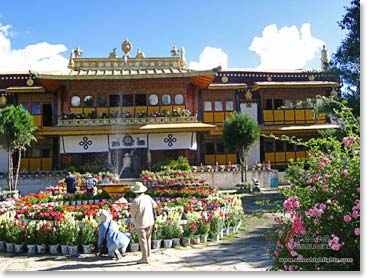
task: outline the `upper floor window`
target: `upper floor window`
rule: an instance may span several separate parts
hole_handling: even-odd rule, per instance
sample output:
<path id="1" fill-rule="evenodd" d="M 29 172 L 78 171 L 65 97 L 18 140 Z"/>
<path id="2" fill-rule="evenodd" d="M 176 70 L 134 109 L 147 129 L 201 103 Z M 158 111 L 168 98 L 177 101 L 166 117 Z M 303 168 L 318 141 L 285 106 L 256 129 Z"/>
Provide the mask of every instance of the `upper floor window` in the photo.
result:
<path id="1" fill-rule="evenodd" d="M 122 101 L 123 108 L 124 107 L 129 107 L 134 105 L 133 102 L 133 94 L 123 94 Z"/>
<path id="2" fill-rule="evenodd" d="M 223 106 L 222 101 L 215 101 L 215 111 L 223 111 Z"/>
<path id="3" fill-rule="evenodd" d="M 111 94 L 109 97 L 109 101 L 110 107 L 120 107 L 121 105 L 121 99 L 119 94 Z"/>
<path id="4" fill-rule="evenodd" d="M 158 103 L 158 96 L 156 94 L 152 94 L 150 95 L 149 96 L 149 105 L 157 105 Z"/>
<path id="5" fill-rule="evenodd" d="M 81 98 L 78 96 L 73 96 L 71 99 L 71 106 L 74 107 L 79 107 L 81 103 Z"/>
<path id="6" fill-rule="evenodd" d="M 135 94 L 135 105 L 138 106 L 145 106 L 147 105 L 146 100 L 146 94 Z"/>
<path id="7" fill-rule="evenodd" d="M 21 104 L 24 110 L 28 111 L 29 107 L 28 108 L 28 104 Z"/>
<path id="8" fill-rule="evenodd" d="M 227 101 L 225 102 L 226 106 L 226 111 L 233 111 L 234 109 L 233 105 L 233 101 Z"/>
<path id="9" fill-rule="evenodd" d="M 183 94 L 176 94 L 175 97 L 175 103 L 176 105 L 180 105 L 184 104 L 184 98 Z"/>
<path id="10" fill-rule="evenodd" d="M 273 108 L 272 103 L 272 99 L 265 99 L 264 110 L 272 110 Z"/>
<path id="11" fill-rule="evenodd" d="M 168 94 L 163 94 L 162 97 L 162 104 L 165 105 L 170 105 L 171 103 L 171 96 Z"/>
<path id="12" fill-rule="evenodd" d="M 107 105 L 107 99 L 105 95 L 99 95 L 97 98 L 97 106 L 100 107 L 106 107 Z"/>
<path id="13" fill-rule="evenodd" d="M 210 101 L 204 101 L 204 111 L 212 111 L 212 102 Z"/>
<path id="14" fill-rule="evenodd" d="M 84 102 L 84 106 L 94 106 L 94 97 L 89 95 L 90 96 L 85 96 L 83 100 Z"/>
<path id="15" fill-rule="evenodd" d="M 274 99 L 274 110 L 280 109 L 283 105 L 284 107 L 283 100 L 283 99 Z"/>
<path id="16" fill-rule="evenodd" d="M 33 115 L 37 115 L 41 114 L 40 107 L 40 103 L 32 103 L 31 108 L 31 114 Z"/>

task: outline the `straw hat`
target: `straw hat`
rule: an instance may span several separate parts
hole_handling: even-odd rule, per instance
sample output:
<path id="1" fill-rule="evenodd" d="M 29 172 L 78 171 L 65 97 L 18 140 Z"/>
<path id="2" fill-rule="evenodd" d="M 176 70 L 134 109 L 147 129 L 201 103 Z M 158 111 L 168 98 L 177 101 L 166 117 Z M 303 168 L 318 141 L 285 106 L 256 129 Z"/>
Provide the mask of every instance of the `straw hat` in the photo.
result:
<path id="1" fill-rule="evenodd" d="M 143 185 L 144 184 L 140 182 L 136 182 L 134 187 L 129 190 L 135 193 L 142 193 L 146 191 L 147 191 L 147 187 Z"/>

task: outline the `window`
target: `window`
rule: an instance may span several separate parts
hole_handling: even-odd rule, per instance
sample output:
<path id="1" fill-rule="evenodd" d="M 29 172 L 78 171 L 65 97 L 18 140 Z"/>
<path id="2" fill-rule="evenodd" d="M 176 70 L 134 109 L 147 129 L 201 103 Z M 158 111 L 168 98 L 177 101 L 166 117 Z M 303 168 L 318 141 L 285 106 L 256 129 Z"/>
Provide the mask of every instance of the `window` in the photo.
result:
<path id="1" fill-rule="evenodd" d="M 125 107 L 129 107 L 133 106 L 133 94 L 123 94 L 122 101 L 122 106 Z"/>
<path id="2" fill-rule="evenodd" d="M 215 152 L 215 148 L 214 150 L 215 144 L 213 143 L 206 143 L 205 147 L 206 151 L 206 154 L 214 154 Z"/>
<path id="3" fill-rule="evenodd" d="M 272 99 L 265 99 L 265 105 L 264 110 L 273 110 L 272 101 Z"/>
<path id="4" fill-rule="evenodd" d="M 283 104 L 283 100 L 281 99 L 274 99 L 274 110 L 278 109 L 283 106 L 284 106 Z"/>
<path id="5" fill-rule="evenodd" d="M 83 100 L 84 102 L 84 106 L 94 106 L 94 97 L 92 96 L 85 96 Z"/>
<path id="6" fill-rule="evenodd" d="M 71 99 L 71 106 L 74 107 L 79 107 L 81 102 L 81 100 L 79 96 L 73 96 Z"/>
<path id="7" fill-rule="evenodd" d="M 149 104 L 152 105 L 157 105 L 158 103 L 158 96 L 156 94 L 153 94 L 149 95 Z"/>
<path id="8" fill-rule="evenodd" d="M 37 157 L 41 157 L 41 150 L 37 148 L 33 148 L 31 151 L 31 155 L 32 153 L 31 157 L 35 158 Z"/>
<path id="9" fill-rule="evenodd" d="M 183 94 L 176 94 L 175 97 L 175 103 L 176 105 L 180 105 L 184 104 L 184 98 Z"/>
<path id="10" fill-rule="evenodd" d="M 223 111 L 222 101 L 215 101 L 215 111 Z"/>
<path id="11" fill-rule="evenodd" d="M 264 152 L 274 152 L 273 142 L 264 142 Z"/>
<path id="12" fill-rule="evenodd" d="M 147 105 L 146 100 L 146 94 L 136 94 L 135 97 L 135 105 L 138 106 L 145 106 Z"/>
<path id="13" fill-rule="evenodd" d="M 31 114 L 33 115 L 37 115 L 41 114 L 40 111 L 40 103 L 32 103 L 31 108 Z"/>
<path id="14" fill-rule="evenodd" d="M 166 94 L 162 95 L 162 104 L 165 105 L 170 105 L 171 103 L 171 96 L 169 94 Z"/>
<path id="15" fill-rule="evenodd" d="M 312 99 L 308 98 L 307 99 L 305 105 L 306 108 L 313 108 L 313 106 Z"/>
<path id="16" fill-rule="evenodd" d="M 291 143 L 287 142 L 286 143 L 286 151 L 289 152 L 294 152 L 295 150 L 295 145 Z"/>
<path id="17" fill-rule="evenodd" d="M 288 109 L 292 109 L 293 108 L 293 104 L 291 100 L 287 99 L 285 101 L 285 108 Z"/>
<path id="18" fill-rule="evenodd" d="M 225 152 L 224 145 L 223 143 L 217 143 L 216 148 L 217 146 L 217 153 L 224 153 Z"/>
<path id="19" fill-rule="evenodd" d="M 277 142 L 275 142 L 276 144 L 276 152 L 282 152 L 286 151 L 284 149 L 284 142 L 275 141 Z"/>
<path id="20" fill-rule="evenodd" d="M 106 96 L 102 95 L 99 95 L 97 98 L 97 106 L 100 107 L 106 107 L 107 105 L 107 100 Z"/>
<path id="21" fill-rule="evenodd" d="M 41 152 L 41 157 L 50 157 L 50 150 L 48 149 L 42 149 Z"/>
<path id="22" fill-rule="evenodd" d="M 28 111 L 28 108 L 29 110 L 28 104 L 20 104 L 22 105 L 24 110 Z"/>
<path id="23" fill-rule="evenodd" d="M 120 95 L 116 94 L 113 94 L 109 96 L 109 99 L 110 107 L 119 107 L 121 106 L 121 102 Z"/>
<path id="24" fill-rule="evenodd" d="M 296 108 L 303 108 L 303 101 L 301 100 L 297 100 L 296 104 Z"/>
<path id="25" fill-rule="evenodd" d="M 204 111 L 212 111 L 212 102 L 210 101 L 204 101 Z"/>
<path id="26" fill-rule="evenodd" d="M 226 111 L 233 111 L 234 110 L 233 105 L 233 101 L 226 101 Z"/>

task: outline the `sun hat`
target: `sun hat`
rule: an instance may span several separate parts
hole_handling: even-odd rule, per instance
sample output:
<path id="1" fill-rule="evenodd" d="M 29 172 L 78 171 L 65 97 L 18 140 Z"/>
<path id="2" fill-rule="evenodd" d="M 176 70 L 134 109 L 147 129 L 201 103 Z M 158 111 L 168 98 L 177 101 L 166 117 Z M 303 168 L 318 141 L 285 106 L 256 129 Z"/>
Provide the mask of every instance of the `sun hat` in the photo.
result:
<path id="1" fill-rule="evenodd" d="M 108 221 L 111 219 L 111 215 L 109 211 L 105 210 L 101 210 L 100 212 L 100 216 L 105 216 L 107 222 Z"/>
<path id="2" fill-rule="evenodd" d="M 129 156 L 129 153 L 125 153 L 124 155 L 125 157 Z"/>
<path id="3" fill-rule="evenodd" d="M 92 175 L 89 173 L 87 173 L 86 177 L 88 178 L 92 178 Z"/>
<path id="4" fill-rule="evenodd" d="M 147 191 L 147 187 L 143 185 L 144 184 L 140 182 L 136 182 L 134 187 L 129 190 L 135 193 L 142 193 L 146 191 Z"/>

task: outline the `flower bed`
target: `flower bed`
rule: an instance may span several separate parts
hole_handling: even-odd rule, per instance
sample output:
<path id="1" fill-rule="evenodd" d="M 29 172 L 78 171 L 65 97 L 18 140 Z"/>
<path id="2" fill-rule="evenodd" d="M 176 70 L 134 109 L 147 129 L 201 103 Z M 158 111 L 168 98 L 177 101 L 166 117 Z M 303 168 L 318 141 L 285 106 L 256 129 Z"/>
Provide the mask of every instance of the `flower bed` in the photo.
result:
<path id="1" fill-rule="evenodd" d="M 64 181 L 60 180 L 59 185 L 48 188 L 45 192 L 37 194 L 30 194 L 24 197 L 10 198 L 3 202 L 0 218 L 0 240 L 8 242 L 14 240 L 15 231 L 7 229 L 7 227 L 20 227 L 24 229 L 24 244 L 32 242 L 32 238 L 37 238 L 37 243 L 48 247 L 52 243 L 82 245 L 95 239 L 91 234 L 93 226 L 97 234 L 96 224 L 99 220 L 99 209 L 109 210 L 122 231 L 134 232 L 130 217 L 130 203 L 108 205 L 107 201 L 100 201 L 96 204 L 72 205 L 64 205 L 71 196 L 79 195 L 78 199 L 85 199 L 91 197 L 85 191 L 85 186 L 82 176 L 78 174 L 78 190 L 76 194 L 66 194 Z M 208 187 L 205 182 L 187 172 L 175 171 L 167 171 L 156 173 L 145 173 L 143 180 L 149 186 L 148 193 L 156 199 L 158 206 L 156 211 L 158 216 L 153 235 L 164 237 L 168 240 L 170 236 L 178 238 L 184 237 L 184 230 L 188 228 L 188 224 L 193 230 L 192 238 L 211 229 L 210 222 L 213 217 L 219 221 L 221 227 L 225 228 L 231 224 L 234 232 L 239 224 L 243 214 L 241 200 L 236 196 L 228 196 Z M 101 197 L 103 192 L 98 193 Z"/>

